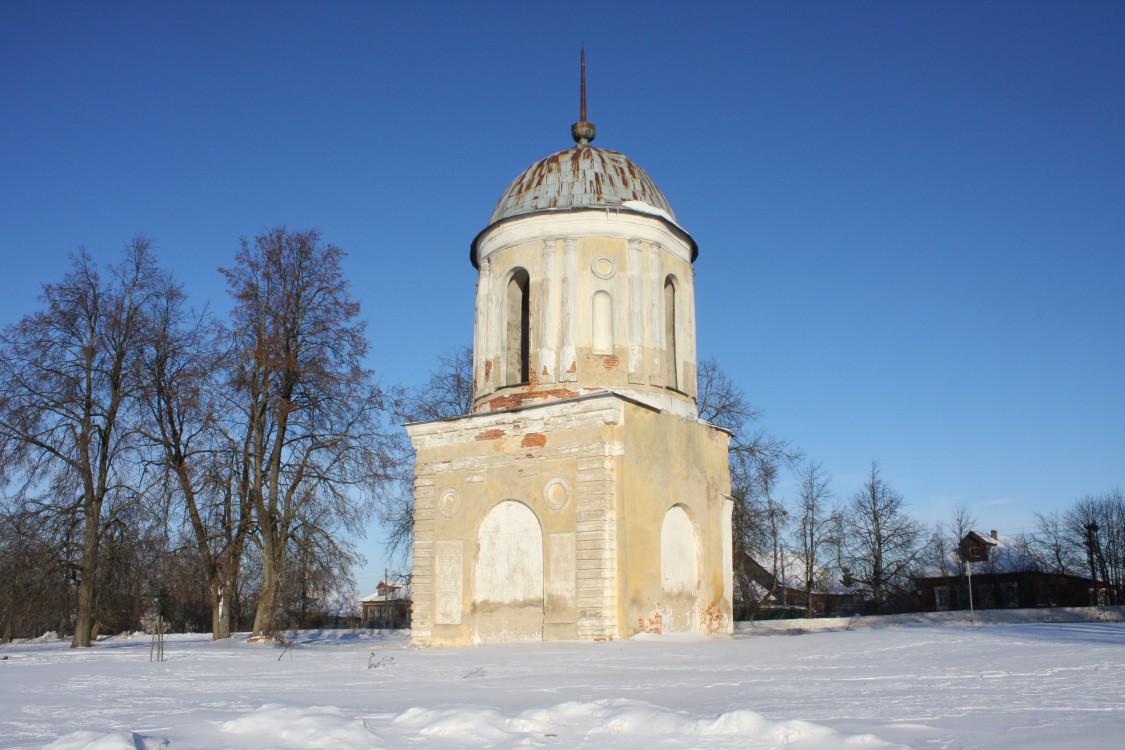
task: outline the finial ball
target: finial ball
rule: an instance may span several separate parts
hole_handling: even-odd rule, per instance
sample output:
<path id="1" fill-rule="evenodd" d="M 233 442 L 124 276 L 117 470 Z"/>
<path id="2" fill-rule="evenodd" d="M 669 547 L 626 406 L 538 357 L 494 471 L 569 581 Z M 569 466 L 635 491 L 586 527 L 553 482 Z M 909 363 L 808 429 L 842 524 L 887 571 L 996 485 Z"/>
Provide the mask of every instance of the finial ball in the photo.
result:
<path id="1" fill-rule="evenodd" d="M 594 140 L 596 133 L 594 123 L 583 120 L 573 124 L 571 128 L 572 137 L 576 143 L 583 146 Z"/>

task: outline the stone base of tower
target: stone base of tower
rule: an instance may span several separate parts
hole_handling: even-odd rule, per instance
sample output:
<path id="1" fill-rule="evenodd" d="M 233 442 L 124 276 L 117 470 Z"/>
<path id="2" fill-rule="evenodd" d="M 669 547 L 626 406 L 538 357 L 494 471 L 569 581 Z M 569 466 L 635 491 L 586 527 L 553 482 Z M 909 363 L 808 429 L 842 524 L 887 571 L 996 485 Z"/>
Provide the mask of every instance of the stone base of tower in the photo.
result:
<path id="1" fill-rule="evenodd" d="M 707 423 L 670 414 L 611 391 L 511 410 L 406 426 L 416 450 L 412 640 L 415 645 L 455 645 L 532 640 L 604 640 L 646 632 L 732 633 L 732 573 L 730 488 L 727 433 Z"/>

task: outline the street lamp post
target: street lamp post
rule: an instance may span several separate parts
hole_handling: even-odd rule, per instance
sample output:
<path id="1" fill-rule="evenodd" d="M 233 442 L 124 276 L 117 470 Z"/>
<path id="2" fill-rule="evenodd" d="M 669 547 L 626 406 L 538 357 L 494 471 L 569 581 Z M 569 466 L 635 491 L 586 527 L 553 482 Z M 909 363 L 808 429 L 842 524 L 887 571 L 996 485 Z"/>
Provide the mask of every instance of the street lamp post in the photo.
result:
<path id="1" fill-rule="evenodd" d="M 968 577 L 968 590 L 970 609 L 970 622 L 975 625 L 972 585 L 972 560 L 965 560 Z"/>

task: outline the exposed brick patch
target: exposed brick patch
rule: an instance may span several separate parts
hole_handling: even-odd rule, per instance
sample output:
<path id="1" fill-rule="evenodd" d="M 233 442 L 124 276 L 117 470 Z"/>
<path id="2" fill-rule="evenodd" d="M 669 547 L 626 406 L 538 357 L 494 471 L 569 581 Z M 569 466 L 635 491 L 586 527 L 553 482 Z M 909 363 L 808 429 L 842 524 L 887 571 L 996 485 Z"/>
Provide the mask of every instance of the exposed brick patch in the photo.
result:
<path id="1" fill-rule="evenodd" d="M 547 367 L 545 364 L 542 369 L 541 376 L 541 378 L 545 379 L 549 376 L 549 372 Z"/>
<path id="2" fill-rule="evenodd" d="M 484 440 L 491 440 L 504 437 L 506 433 L 503 430 L 492 428 L 479 433 L 474 438 L 479 441 Z"/>
<path id="3" fill-rule="evenodd" d="M 495 411 L 516 407 L 520 404 L 521 400 L 511 396 L 502 396 L 488 401 L 487 404 L 490 410 Z"/>
<path id="4" fill-rule="evenodd" d="M 492 364 L 492 360 L 486 360 L 485 365 L 484 372 L 484 376 L 486 381 L 490 380 L 491 376 Z"/>
<path id="5" fill-rule="evenodd" d="M 545 435 L 541 433 L 536 433 L 532 432 L 525 435 L 521 441 L 521 447 L 525 448 L 534 447 L 541 447 L 545 446 L 547 441 Z"/>
<path id="6" fill-rule="evenodd" d="M 611 370 L 617 368 L 619 365 L 619 358 L 615 355 L 609 355 L 603 357 L 603 365 L 606 370 Z"/>
<path id="7" fill-rule="evenodd" d="M 658 634 L 662 634 L 662 612 L 658 609 L 649 618 L 641 617 L 638 618 L 638 631 L 643 633 Z"/>
<path id="8" fill-rule="evenodd" d="M 546 400 L 572 398 L 580 394 L 576 391 L 565 389 L 554 389 L 531 392 L 527 391 L 506 394 L 495 398 L 487 402 L 489 409 L 493 411 L 515 408 L 521 406 L 526 402 L 538 400 Z"/>
<path id="9" fill-rule="evenodd" d="M 714 634 L 724 632 L 725 617 L 717 604 L 712 603 L 701 616 L 701 620 L 704 630 L 709 634 Z"/>
<path id="10" fill-rule="evenodd" d="M 569 373 L 576 373 L 577 368 L 576 363 L 576 361 L 572 361 L 567 371 Z"/>

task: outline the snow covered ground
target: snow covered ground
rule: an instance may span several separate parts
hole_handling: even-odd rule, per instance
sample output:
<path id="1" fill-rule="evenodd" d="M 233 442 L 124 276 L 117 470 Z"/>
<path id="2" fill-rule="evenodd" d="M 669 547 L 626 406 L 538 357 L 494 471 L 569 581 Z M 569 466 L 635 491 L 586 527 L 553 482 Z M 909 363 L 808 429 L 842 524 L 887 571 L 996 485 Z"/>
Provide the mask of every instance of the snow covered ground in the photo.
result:
<path id="1" fill-rule="evenodd" d="M 1085 622 L 962 625 L 957 617 L 846 621 L 813 633 L 812 620 L 773 624 L 730 639 L 648 636 L 625 641 L 421 650 L 407 648 L 404 636 L 337 631 L 299 634 L 293 648 L 246 642 L 245 636 L 216 644 L 204 636 L 169 636 L 164 663 L 150 662 L 148 636 L 109 638 L 88 650 L 72 650 L 58 641 L 23 642 L 0 647 L 0 746 L 106 750 L 150 748 L 694 748 L 1118 748 L 1125 737 L 1125 624 L 1120 611 L 1071 613 Z"/>

